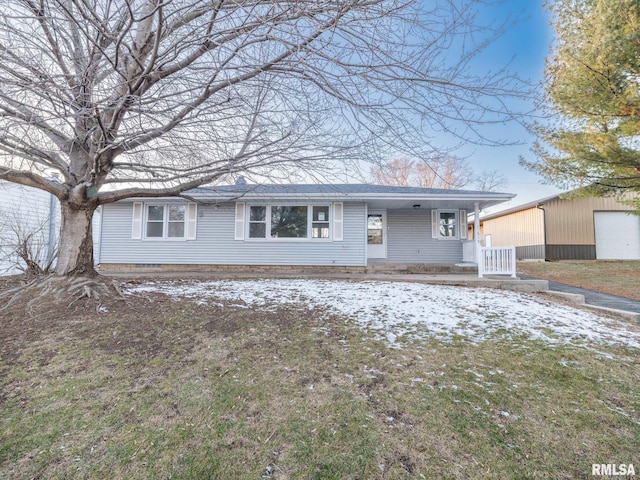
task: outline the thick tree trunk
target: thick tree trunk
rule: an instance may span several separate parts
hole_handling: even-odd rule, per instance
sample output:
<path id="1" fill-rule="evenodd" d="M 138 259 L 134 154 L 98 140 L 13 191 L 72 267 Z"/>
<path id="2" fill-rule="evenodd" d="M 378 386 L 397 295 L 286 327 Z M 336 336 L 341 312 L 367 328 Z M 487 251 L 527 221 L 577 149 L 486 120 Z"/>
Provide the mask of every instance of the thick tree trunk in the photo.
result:
<path id="1" fill-rule="evenodd" d="M 92 229 L 92 218 L 96 207 L 92 205 L 83 205 L 82 209 L 74 208 L 66 202 L 61 202 L 61 222 L 56 270 L 56 275 L 84 275 L 93 276 L 97 275 L 94 267 Z"/>

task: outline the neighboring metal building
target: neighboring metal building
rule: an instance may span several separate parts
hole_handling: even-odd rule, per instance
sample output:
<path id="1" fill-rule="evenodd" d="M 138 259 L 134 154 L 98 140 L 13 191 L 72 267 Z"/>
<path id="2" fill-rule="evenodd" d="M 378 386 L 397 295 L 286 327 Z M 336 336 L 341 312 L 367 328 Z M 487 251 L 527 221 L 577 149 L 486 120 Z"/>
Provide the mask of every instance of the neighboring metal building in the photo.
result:
<path id="1" fill-rule="evenodd" d="M 564 194 L 546 198 L 484 217 L 480 221 L 480 229 L 481 237 L 487 246 L 504 246 L 515 245 L 517 259 L 558 260 L 607 259 L 633 259 L 640 260 L 640 217 L 633 215 L 633 207 L 612 197 L 568 197 Z"/>

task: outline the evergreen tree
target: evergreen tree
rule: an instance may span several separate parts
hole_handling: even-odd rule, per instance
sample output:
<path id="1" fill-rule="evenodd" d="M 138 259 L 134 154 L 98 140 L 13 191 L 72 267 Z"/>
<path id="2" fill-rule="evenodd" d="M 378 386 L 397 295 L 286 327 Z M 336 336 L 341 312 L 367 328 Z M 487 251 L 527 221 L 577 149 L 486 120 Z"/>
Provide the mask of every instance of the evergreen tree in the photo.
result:
<path id="1" fill-rule="evenodd" d="M 534 148 L 538 161 L 532 162 L 521 161 L 524 165 L 542 174 L 545 178 L 561 187 L 586 186 L 580 191 L 586 194 L 606 195 L 640 191 L 640 2 L 636 0 L 557 0 L 550 7 L 554 15 L 553 23 L 556 33 L 556 46 L 546 68 L 545 103 L 551 110 L 551 119 L 548 124 L 534 127 L 539 139 Z"/>

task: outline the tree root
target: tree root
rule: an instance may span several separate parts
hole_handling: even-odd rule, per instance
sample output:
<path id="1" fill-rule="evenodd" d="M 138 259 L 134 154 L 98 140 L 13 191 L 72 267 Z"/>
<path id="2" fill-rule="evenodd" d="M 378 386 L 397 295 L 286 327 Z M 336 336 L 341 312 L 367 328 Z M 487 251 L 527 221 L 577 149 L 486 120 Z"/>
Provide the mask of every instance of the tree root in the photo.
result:
<path id="1" fill-rule="evenodd" d="M 74 305 L 88 307 L 97 304 L 95 308 L 98 313 L 106 311 L 103 303 L 116 300 L 125 300 L 126 298 L 116 281 L 112 279 L 98 276 L 90 277 L 82 276 L 74 277 L 52 276 L 39 277 L 22 286 L 16 287 L 0 292 L 0 306 L 0 314 L 10 309 L 22 309 L 31 315 L 40 314 L 47 310 L 61 308 L 68 309 Z"/>

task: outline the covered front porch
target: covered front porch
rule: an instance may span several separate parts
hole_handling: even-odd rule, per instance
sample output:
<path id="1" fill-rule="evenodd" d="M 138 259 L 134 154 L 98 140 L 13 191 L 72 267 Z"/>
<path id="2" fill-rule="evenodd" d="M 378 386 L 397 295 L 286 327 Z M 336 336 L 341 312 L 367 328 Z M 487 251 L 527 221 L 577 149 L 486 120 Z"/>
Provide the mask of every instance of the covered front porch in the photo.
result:
<path id="1" fill-rule="evenodd" d="M 498 202 L 471 200 L 464 196 L 460 198 L 449 198 L 445 201 L 424 199 L 395 199 L 373 200 L 367 203 L 366 217 L 367 239 L 365 267 L 371 272 L 427 273 L 476 273 L 479 277 L 488 274 L 507 274 L 515 278 L 515 258 L 510 249 L 489 249 L 481 247 L 478 234 L 469 240 L 467 226 L 469 213 L 473 212 L 476 223 L 481 209 Z M 479 228 L 475 228 L 473 232 L 479 232 Z"/>

